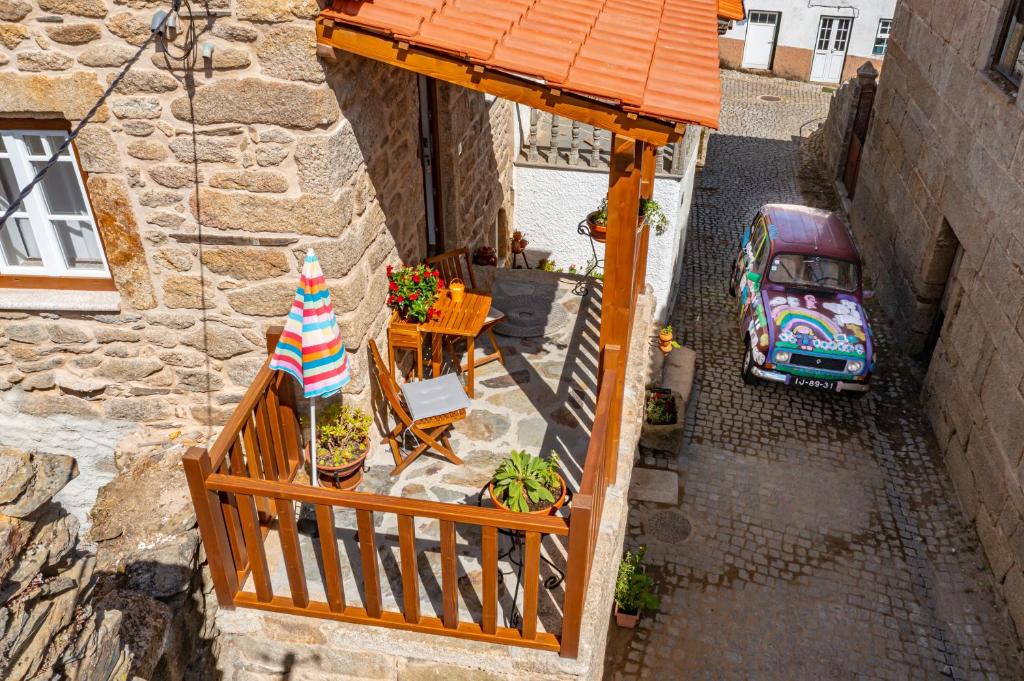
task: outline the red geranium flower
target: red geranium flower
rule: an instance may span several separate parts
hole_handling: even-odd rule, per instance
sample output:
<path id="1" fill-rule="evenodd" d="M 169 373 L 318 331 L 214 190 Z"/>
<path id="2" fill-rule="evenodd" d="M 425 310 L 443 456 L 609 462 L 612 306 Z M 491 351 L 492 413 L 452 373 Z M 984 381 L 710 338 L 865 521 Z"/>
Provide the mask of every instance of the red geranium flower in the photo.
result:
<path id="1" fill-rule="evenodd" d="M 414 301 L 418 299 L 419 297 L 419 292 L 412 292 L 408 297 L 409 301 Z"/>
<path id="2" fill-rule="evenodd" d="M 438 281 L 438 285 L 441 289 L 442 288 L 445 286 L 445 281 L 443 278 L 439 278 Z"/>
<path id="3" fill-rule="evenodd" d="M 419 284 L 421 279 L 419 275 L 414 273 L 412 277 L 413 282 Z"/>
<path id="4" fill-rule="evenodd" d="M 389 287 L 391 291 L 398 291 L 399 287 L 398 287 L 397 283 L 393 282 L 390 282 Z"/>

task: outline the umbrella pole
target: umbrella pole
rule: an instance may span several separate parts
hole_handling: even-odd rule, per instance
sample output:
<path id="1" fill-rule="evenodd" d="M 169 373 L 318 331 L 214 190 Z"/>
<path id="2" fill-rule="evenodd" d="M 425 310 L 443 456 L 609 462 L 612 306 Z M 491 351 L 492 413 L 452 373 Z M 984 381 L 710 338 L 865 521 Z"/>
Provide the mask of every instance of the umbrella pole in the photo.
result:
<path id="1" fill-rule="evenodd" d="M 317 446 L 315 398 L 310 398 L 310 412 L 311 434 L 310 438 L 311 446 L 311 483 L 314 487 L 318 485 L 317 462 Z"/>

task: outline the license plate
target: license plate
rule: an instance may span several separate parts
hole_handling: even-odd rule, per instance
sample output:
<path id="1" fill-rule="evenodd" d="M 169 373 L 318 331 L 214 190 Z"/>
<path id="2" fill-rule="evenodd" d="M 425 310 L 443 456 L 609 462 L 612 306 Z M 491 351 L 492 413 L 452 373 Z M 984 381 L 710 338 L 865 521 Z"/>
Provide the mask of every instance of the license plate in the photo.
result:
<path id="1" fill-rule="evenodd" d="M 827 380 L 801 377 L 794 377 L 793 384 L 797 386 L 834 391 L 836 386 L 836 382 Z"/>

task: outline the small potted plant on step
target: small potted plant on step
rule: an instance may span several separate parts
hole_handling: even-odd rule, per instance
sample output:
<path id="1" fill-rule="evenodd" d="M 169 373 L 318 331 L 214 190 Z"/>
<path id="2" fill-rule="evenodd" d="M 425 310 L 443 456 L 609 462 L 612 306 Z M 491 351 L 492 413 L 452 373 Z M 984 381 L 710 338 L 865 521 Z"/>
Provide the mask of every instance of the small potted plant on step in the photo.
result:
<path id="1" fill-rule="evenodd" d="M 659 348 L 661 352 L 667 354 L 673 349 L 680 347 L 679 343 L 674 340 L 674 334 L 672 326 L 670 324 L 661 328 L 659 335 Z"/>
<path id="2" fill-rule="evenodd" d="M 640 445 L 649 449 L 671 452 L 677 452 L 682 442 L 685 424 L 680 417 L 679 406 L 684 403 L 680 394 L 668 388 L 649 387 L 646 393 L 645 406 L 645 416 L 641 431 Z"/>
<path id="3" fill-rule="evenodd" d="M 322 485 L 349 490 L 355 488 L 361 480 L 363 463 L 369 451 L 369 430 L 372 420 L 370 416 L 358 408 L 334 404 L 328 407 L 323 411 L 321 419 L 317 424 L 317 473 Z"/>
<path id="4" fill-rule="evenodd" d="M 547 459 L 532 455 L 522 450 L 513 450 L 510 455 L 499 464 L 488 486 L 490 497 L 495 506 L 512 512 L 551 515 L 564 504 L 566 497 L 566 482 L 559 472 L 559 458 L 553 451 Z"/>
<path id="5" fill-rule="evenodd" d="M 619 566 L 614 595 L 616 624 L 625 628 L 634 629 L 643 610 L 651 611 L 660 608 L 660 601 L 653 593 L 653 580 L 646 573 L 642 562 L 647 549 L 642 545 L 634 552 L 627 549 Z"/>

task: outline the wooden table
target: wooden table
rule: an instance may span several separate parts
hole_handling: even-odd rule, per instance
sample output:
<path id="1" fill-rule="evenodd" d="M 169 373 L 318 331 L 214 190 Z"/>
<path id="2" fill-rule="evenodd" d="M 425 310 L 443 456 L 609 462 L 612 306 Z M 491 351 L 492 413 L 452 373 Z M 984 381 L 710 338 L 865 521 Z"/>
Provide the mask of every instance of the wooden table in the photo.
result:
<path id="1" fill-rule="evenodd" d="M 449 291 L 443 288 L 434 307 L 441 312 L 439 317 L 420 326 L 421 332 L 432 334 L 432 375 L 437 377 L 440 373 L 442 360 L 442 340 L 445 335 L 462 337 L 466 339 L 467 347 L 467 369 L 466 392 L 471 399 L 474 395 L 474 364 L 475 338 L 481 333 L 492 303 L 492 296 L 479 291 L 466 290 L 462 301 L 457 304 L 453 303 Z"/>

